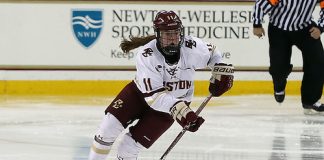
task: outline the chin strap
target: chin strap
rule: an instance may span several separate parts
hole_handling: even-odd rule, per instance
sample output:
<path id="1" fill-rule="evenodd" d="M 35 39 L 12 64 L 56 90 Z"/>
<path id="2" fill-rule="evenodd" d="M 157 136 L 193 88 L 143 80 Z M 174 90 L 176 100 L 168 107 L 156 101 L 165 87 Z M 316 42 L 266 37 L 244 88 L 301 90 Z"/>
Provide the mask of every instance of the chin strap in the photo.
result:
<path id="1" fill-rule="evenodd" d="M 171 64 L 171 65 L 175 64 L 179 61 L 180 57 L 180 53 L 178 53 L 178 54 L 170 56 L 166 55 L 162 55 L 165 57 L 166 63 Z"/>
<path id="2" fill-rule="evenodd" d="M 161 48 L 161 47 L 159 43 L 157 43 L 157 48 L 161 54 L 162 54 L 165 59 L 166 63 L 170 64 L 171 65 L 175 64 L 179 61 L 180 57 L 180 49 L 178 49 L 177 53 L 176 53 L 172 55 L 167 54 L 164 52 L 168 52 Z"/>

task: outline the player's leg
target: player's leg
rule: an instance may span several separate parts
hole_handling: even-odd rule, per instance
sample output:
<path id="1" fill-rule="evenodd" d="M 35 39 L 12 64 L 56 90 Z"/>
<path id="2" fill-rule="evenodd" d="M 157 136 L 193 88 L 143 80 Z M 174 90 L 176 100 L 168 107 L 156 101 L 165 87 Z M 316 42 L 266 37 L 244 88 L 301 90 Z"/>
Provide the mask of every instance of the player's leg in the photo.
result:
<path id="1" fill-rule="evenodd" d="M 138 95 L 138 91 L 136 86 L 132 81 L 121 91 L 107 108 L 105 111 L 105 115 L 97 133 L 94 138 L 93 144 L 90 152 L 89 159 L 92 160 L 100 160 L 105 159 L 109 152 L 112 146 L 116 139 L 123 130 L 131 123 L 136 119 L 138 119 L 145 108 L 148 108 L 148 106 L 143 105 L 141 98 Z"/>
<path id="2" fill-rule="evenodd" d="M 121 142 L 118 147 L 117 159 L 120 160 L 136 160 L 140 151 L 145 147 L 139 143 L 135 141 L 129 132 L 124 135 L 123 136 Z"/>
<path id="3" fill-rule="evenodd" d="M 288 32 L 279 29 L 269 24 L 268 32 L 269 40 L 269 52 L 270 62 L 269 73 L 271 74 L 273 82 L 274 88 L 274 96 L 276 101 L 280 103 L 284 101 L 285 95 L 285 89 L 288 75 L 291 73 L 292 67 L 291 62 L 292 44 L 289 38 L 289 36 Z"/>
<path id="4" fill-rule="evenodd" d="M 124 136 L 122 141 L 118 148 L 118 156 L 119 158 L 123 158 L 123 160 L 135 160 L 137 157 L 140 151 L 144 148 L 149 148 L 174 122 L 173 118 L 167 113 L 156 111 L 150 108 L 148 110 L 143 116 L 137 123 L 137 124 L 131 127 L 130 128 L 130 132 Z"/>
<path id="5" fill-rule="evenodd" d="M 300 42 L 298 46 L 302 52 L 303 60 L 303 69 L 304 73 L 302 82 L 301 91 L 301 99 L 303 106 L 306 110 L 305 115 L 311 109 L 322 112 L 324 111 L 324 105 L 318 102 L 322 95 L 324 78 L 324 52 L 322 44 L 320 39 L 315 39 L 311 37 L 308 31 L 310 29 L 305 29 L 298 38 L 299 38 Z"/>
<path id="6" fill-rule="evenodd" d="M 89 156 L 89 160 L 105 160 L 113 144 L 120 133 L 124 130 L 123 126 L 115 116 L 109 113 L 107 113 L 104 117 L 97 132 L 94 137 Z"/>

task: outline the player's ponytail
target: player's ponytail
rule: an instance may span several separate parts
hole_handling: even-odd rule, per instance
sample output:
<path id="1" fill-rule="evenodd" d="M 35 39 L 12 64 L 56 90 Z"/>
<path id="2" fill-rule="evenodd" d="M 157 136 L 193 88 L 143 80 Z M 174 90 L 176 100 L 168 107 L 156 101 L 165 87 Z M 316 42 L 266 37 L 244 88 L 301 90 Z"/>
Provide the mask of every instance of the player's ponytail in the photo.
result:
<path id="1" fill-rule="evenodd" d="M 125 39 L 123 39 L 120 45 L 120 47 L 124 53 L 128 53 L 129 51 L 144 45 L 151 41 L 152 40 L 156 38 L 155 35 L 147 35 L 149 36 L 141 37 L 135 37 L 131 36 L 130 35 L 129 40 Z"/>

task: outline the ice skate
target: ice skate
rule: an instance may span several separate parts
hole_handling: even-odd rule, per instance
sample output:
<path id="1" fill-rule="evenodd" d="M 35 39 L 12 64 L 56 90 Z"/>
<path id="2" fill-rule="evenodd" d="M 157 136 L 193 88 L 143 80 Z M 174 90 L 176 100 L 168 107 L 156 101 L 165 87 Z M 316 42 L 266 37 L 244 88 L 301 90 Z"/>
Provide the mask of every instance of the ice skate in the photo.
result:
<path id="1" fill-rule="evenodd" d="M 275 99 L 278 103 L 282 103 L 284 101 L 285 97 L 285 91 L 280 91 L 282 92 L 275 92 L 274 95 Z"/>
<path id="2" fill-rule="evenodd" d="M 304 112 L 305 115 L 309 115 L 320 114 L 324 114 L 324 104 L 319 103 L 321 102 L 317 102 L 312 105 L 303 104 Z"/>

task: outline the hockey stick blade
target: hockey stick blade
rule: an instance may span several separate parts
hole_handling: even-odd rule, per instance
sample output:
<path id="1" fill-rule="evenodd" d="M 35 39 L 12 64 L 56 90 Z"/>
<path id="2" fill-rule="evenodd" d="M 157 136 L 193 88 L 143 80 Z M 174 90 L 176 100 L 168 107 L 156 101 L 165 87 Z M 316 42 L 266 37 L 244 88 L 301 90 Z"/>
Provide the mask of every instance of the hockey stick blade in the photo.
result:
<path id="1" fill-rule="evenodd" d="M 173 141 L 161 157 L 160 160 L 165 160 L 165 159 L 167 155 L 171 150 L 177 143 L 185 133 L 188 130 L 189 126 L 188 124 L 187 127 L 186 125 Z M 200 113 L 207 104 L 212 97 L 211 93 L 209 96 L 204 99 L 206 100 L 204 100 L 196 111 L 196 115 L 199 115 Z"/>

